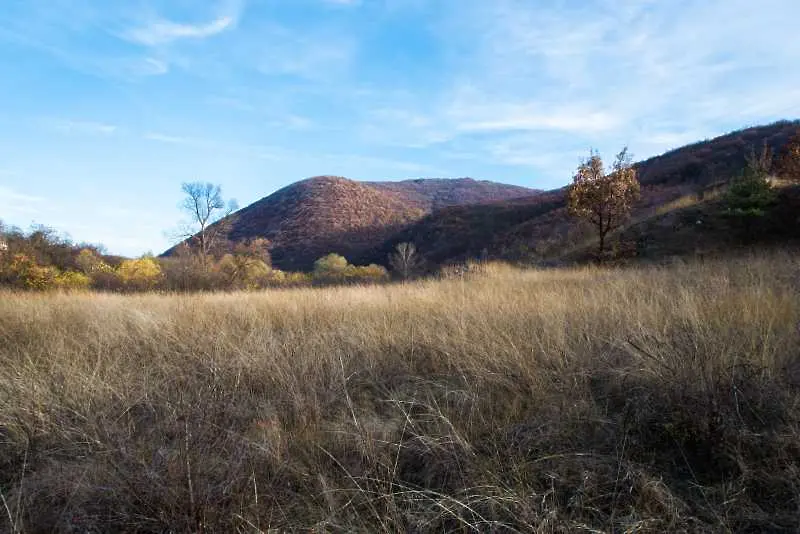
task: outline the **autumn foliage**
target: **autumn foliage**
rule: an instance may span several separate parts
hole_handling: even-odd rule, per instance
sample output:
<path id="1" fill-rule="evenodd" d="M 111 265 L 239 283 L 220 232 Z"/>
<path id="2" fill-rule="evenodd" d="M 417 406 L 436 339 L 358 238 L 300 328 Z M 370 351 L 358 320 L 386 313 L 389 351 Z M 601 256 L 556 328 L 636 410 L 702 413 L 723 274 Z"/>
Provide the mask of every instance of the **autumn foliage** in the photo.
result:
<path id="1" fill-rule="evenodd" d="M 330 254 L 319 259 L 314 273 L 290 272 L 273 268 L 270 251 L 271 242 L 260 238 L 248 239 L 228 246 L 223 254 L 205 256 L 197 247 L 185 243 L 177 247 L 173 256 L 161 258 L 146 255 L 139 258 L 122 258 L 103 255 L 98 247 L 87 245 L 74 245 L 60 238 L 50 229 L 37 228 L 27 234 L 15 228 L 5 232 L 0 225 L 0 286 L 21 290 L 44 291 L 50 290 L 73 291 L 90 289 L 126 293 L 156 291 L 180 292 L 203 291 L 255 290 L 274 287 L 295 287 L 316 284 L 369 284 L 385 282 L 389 277 L 385 268 L 378 265 L 353 265 L 340 255 Z"/>
<path id="2" fill-rule="evenodd" d="M 626 220 L 635 202 L 640 198 L 640 188 L 636 171 L 632 165 L 630 156 L 625 147 L 617 156 L 611 169 L 607 172 L 599 154 L 593 153 L 578 168 L 568 193 L 569 210 L 571 215 L 586 219 L 596 228 L 599 239 L 599 252 L 601 257 L 605 250 L 606 238 L 610 232 L 620 227 Z"/>
<path id="3" fill-rule="evenodd" d="M 384 281 L 388 279 L 388 271 L 383 267 L 375 264 L 371 264 L 366 266 L 359 266 L 351 265 L 344 256 L 333 253 L 318 259 L 315 263 L 313 274 L 314 283 L 323 284 L 350 283 L 374 283 Z"/>

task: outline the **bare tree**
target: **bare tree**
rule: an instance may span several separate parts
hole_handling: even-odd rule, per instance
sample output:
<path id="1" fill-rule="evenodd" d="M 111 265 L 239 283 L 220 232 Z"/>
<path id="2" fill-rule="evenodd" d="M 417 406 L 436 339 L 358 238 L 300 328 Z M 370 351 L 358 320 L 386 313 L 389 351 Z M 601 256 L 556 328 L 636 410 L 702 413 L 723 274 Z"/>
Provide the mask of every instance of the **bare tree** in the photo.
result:
<path id="1" fill-rule="evenodd" d="M 182 208 L 191 219 L 189 227 L 183 236 L 194 246 L 204 265 L 221 240 L 225 238 L 230 228 L 230 221 L 228 217 L 238 208 L 234 199 L 226 203 L 223 198 L 220 186 L 211 183 L 193 182 L 182 184 L 182 191 L 186 195 L 182 204 Z"/>
<path id="2" fill-rule="evenodd" d="M 403 279 L 408 279 L 419 269 L 420 262 L 415 245 L 412 243 L 403 242 L 396 245 L 394 253 L 390 254 L 389 258 L 389 262 L 394 272 L 398 273 Z"/>
<path id="3" fill-rule="evenodd" d="M 772 174 L 774 163 L 774 154 L 772 149 L 767 144 L 765 140 L 760 151 L 756 151 L 755 147 L 751 146 L 748 152 L 745 156 L 746 168 L 752 172 L 761 176 L 768 177 Z"/>

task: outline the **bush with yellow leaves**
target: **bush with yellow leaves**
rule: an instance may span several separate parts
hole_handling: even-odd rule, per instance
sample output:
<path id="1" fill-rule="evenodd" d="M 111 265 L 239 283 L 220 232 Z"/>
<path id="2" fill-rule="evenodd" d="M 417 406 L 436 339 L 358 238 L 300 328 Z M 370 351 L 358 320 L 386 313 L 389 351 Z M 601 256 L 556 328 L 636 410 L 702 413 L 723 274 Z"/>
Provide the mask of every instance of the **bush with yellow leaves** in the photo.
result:
<path id="1" fill-rule="evenodd" d="M 233 289 L 256 289 L 264 287 L 268 284 L 271 268 L 262 260 L 251 256 L 227 254 L 220 259 L 215 268 L 220 275 L 225 288 Z"/>
<path id="2" fill-rule="evenodd" d="M 142 291 L 151 290 L 155 288 L 162 278 L 163 274 L 160 266 L 154 258 L 150 257 L 144 257 L 137 259 L 123 260 L 117 269 L 116 273 L 123 285 L 125 289 Z"/>
<path id="3" fill-rule="evenodd" d="M 58 273 L 57 269 L 47 266 L 40 266 L 28 255 L 18 253 L 12 255 L 9 262 L 3 267 L 3 279 L 11 286 L 23 289 L 42 290 L 53 287 L 55 278 Z"/>
<path id="4" fill-rule="evenodd" d="M 72 291 L 88 289 L 92 283 L 92 279 L 85 274 L 73 271 L 57 273 L 53 281 L 55 287 L 59 289 Z"/>
<path id="5" fill-rule="evenodd" d="M 351 265 L 347 267 L 345 273 L 347 281 L 354 283 L 363 283 L 370 284 L 383 282 L 389 280 L 389 272 L 382 266 L 374 264 L 371 264 L 366 266 L 359 266 Z"/>

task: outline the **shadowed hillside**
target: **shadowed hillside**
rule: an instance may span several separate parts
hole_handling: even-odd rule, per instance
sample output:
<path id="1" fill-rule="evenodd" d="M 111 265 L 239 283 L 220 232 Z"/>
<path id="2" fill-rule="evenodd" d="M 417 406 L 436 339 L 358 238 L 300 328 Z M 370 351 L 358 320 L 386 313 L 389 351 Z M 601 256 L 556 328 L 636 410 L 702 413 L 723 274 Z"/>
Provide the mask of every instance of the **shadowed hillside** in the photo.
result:
<path id="1" fill-rule="evenodd" d="M 468 179 L 424 179 L 399 182 L 380 182 L 360 183 L 340 177 L 322 176 L 301 181 L 284 188 L 242 209 L 231 216 L 232 227 L 228 237 L 232 241 L 263 236 L 272 242 L 271 252 L 274 265 L 285 270 L 310 270 L 317 258 L 332 252 L 342 254 L 352 261 L 359 262 L 374 255 L 374 250 L 392 236 L 438 207 L 534 195 L 536 191 L 520 187 Z"/>
<path id="2" fill-rule="evenodd" d="M 568 216 L 564 188 L 547 192 L 474 179 L 420 179 L 395 182 L 357 182 L 338 177 L 323 176 L 292 184 L 232 215 L 231 241 L 262 236 L 271 240 L 274 265 L 285 270 L 310 270 L 318 257 L 335 251 L 354 262 L 386 264 L 389 251 L 399 242 L 414 242 L 430 268 L 475 257 L 556 262 L 584 259 L 594 245 L 592 231 Z M 698 251 L 697 240 L 709 251 L 729 243 L 723 225 L 696 226 L 699 212 L 744 165 L 747 153 L 766 144 L 777 152 L 800 127 L 800 121 L 783 121 L 768 125 L 749 128 L 680 148 L 635 164 L 642 186 L 642 197 L 634 209 L 630 223 L 620 234 L 631 242 L 614 246 L 636 249 L 628 253 L 652 257 Z M 692 205 L 693 227 L 676 226 L 667 212 L 678 211 Z M 781 197 L 794 207 L 794 195 Z M 708 209 L 719 211 L 719 207 L 711 202 Z M 657 240 L 662 243 L 654 249 L 651 244 Z M 709 234 L 709 228 L 716 229 L 718 234 Z"/>
<path id="3" fill-rule="evenodd" d="M 800 127 L 800 121 L 782 121 L 769 125 L 750 128 L 686 146 L 635 164 L 642 186 L 642 195 L 633 212 L 630 223 L 623 231 L 625 253 L 654 258 L 661 256 L 717 250 L 734 245 L 729 230 L 721 220 L 718 196 L 725 184 L 743 168 L 749 149 L 761 147 L 766 142 L 776 153 Z M 448 207 L 432 213 L 388 240 L 370 260 L 382 262 L 397 242 L 412 241 L 431 267 L 483 256 L 513 260 L 530 260 L 548 263 L 583 259 L 596 246 L 594 233 L 580 222 L 569 217 L 566 208 L 566 189 L 562 188 L 524 199 L 467 206 Z M 768 222 L 773 228 L 772 237 L 782 240 L 800 237 L 786 225 L 798 203 L 796 190 L 786 190 L 779 195 L 779 204 L 774 220 Z"/>
<path id="4" fill-rule="evenodd" d="M 264 236 L 272 241 L 272 256 L 274 264 L 284 269 L 309 269 L 317 258 L 329 252 L 337 252 L 346 256 L 357 254 L 376 240 L 384 239 L 423 215 L 423 211 L 409 203 L 401 196 L 338 177 L 316 177 L 293 184 L 241 210 L 234 215 L 229 239 L 235 240 Z"/>
<path id="5" fill-rule="evenodd" d="M 725 181 L 733 174 L 739 171 L 745 163 L 745 156 L 751 148 L 759 149 L 764 143 L 777 152 L 800 127 L 800 120 L 793 121 L 780 121 L 772 124 L 747 128 L 708 140 L 700 141 L 665 153 L 641 162 L 637 166 L 642 184 L 649 185 L 667 184 L 672 185 L 689 183 L 693 184 L 707 185 L 719 180 Z"/>

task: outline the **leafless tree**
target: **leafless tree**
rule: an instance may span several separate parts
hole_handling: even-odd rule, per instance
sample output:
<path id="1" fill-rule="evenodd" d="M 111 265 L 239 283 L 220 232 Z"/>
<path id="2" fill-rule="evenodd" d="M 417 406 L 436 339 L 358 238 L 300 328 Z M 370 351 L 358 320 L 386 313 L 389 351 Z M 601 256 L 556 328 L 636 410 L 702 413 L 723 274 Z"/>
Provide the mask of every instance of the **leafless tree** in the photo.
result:
<path id="1" fill-rule="evenodd" d="M 408 279 L 413 276 L 420 266 L 420 260 L 415 245 L 412 243 L 403 242 L 396 245 L 394 253 L 390 254 L 389 261 L 391 267 L 403 280 Z"/>
<path id="2" fill-rule="evenodd" d="M 226 203 L 223 198 L 220 186 L 210 183 L 193 182 L 182 184 L 182 190 L 185 195 L 182 205 L 183 209 L 192 221 L 182 235 L 196 251 L 204 265 L 222 241 L 226 238 L 230 228 L 231 221 L 229 216 L 237 209 L 236 201 L 232 200 Z"/>

